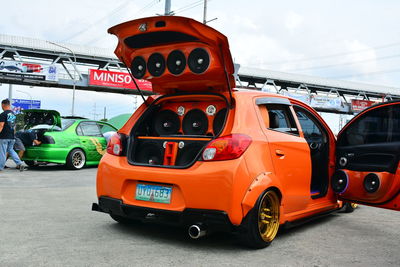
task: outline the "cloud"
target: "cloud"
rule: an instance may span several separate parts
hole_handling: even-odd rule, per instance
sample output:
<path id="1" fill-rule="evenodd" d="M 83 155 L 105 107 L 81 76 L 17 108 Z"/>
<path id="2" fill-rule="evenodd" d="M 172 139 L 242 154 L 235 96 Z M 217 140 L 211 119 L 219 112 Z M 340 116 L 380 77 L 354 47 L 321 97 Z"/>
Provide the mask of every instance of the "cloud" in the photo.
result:
<path id="1" fill-rule="evenodd" d="M 288 30 L 292 31 L 297 29 L 303 23 L 304 19 L 302 16 L 297 13 L 293 11 L 289 11 L 285 18 L 285 26 Z"/>

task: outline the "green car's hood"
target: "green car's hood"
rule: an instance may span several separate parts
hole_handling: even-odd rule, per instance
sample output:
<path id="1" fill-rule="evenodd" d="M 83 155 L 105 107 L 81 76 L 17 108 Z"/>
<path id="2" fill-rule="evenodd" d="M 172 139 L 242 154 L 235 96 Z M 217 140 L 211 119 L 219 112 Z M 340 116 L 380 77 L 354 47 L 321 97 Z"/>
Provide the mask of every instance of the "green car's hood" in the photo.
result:
<path id="1" fill-rule="evenodd" d="M 32 109 L 28 109 L 30 110 L 23 110 L 22 112 L 24 115 L 24 122 L 25 128 L 30 128 L 37 125 L 45 125 L 56 126 L 61 128 L 62 126 L 61 121 L 61 117 L 59 112 L 54 110 Z"/>

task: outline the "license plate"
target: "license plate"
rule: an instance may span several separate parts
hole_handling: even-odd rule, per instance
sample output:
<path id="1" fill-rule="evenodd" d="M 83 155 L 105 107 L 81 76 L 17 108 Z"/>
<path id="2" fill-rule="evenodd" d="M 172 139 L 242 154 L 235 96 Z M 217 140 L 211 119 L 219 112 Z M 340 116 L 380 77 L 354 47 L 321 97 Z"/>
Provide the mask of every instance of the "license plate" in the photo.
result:
<path id="1" fill-rule="evenodd" d="M 154 185 L 142 184 L 137 184 L 136 191 L 136 195 L 134 199 L 139 200 L 162 203 L 170 203 L 172 190 L 172 187 Z"/>

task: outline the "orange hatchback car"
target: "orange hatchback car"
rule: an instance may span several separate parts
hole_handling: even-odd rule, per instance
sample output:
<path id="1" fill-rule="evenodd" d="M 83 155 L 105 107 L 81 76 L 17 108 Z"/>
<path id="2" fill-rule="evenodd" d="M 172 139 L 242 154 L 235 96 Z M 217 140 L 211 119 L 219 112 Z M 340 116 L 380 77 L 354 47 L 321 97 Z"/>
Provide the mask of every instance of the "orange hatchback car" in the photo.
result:
<path id="1" fill-rule="evenodd" d="M 234 68 L 227 38 L 215 30 L 189 18 L 171 16 L 138 19 L 112 27 L 109 31 L 120 39 L 115 53 L 129 68 L 134 78 L 151 80 L 155 96 L 150 96 L 121 129 L 109 141 L 107 151 L 100 163 L 97 176 L 98 203 L 94 203 L 92 209 L 110 214 L 115 221 L 124 222 L 135 219 L 184 225 L 192 238 L 198 238 L 212 231 L 231 231 L 236 233 L 245 244 L 258 249 L 269 245 L 275 237 L 280 226 L 290 224 L 338 210 L 342 205 L 339 200 L 398 210 L 400 209 L 400 180 L 398 167 L 400 144 L 400 102 L 383 103 L 368 109 L 356 116 L 339 134 L 338 142 L 328 126 L 315 110 L 300 101 L 278 95 L 255 91 L 235 89 Z"/>

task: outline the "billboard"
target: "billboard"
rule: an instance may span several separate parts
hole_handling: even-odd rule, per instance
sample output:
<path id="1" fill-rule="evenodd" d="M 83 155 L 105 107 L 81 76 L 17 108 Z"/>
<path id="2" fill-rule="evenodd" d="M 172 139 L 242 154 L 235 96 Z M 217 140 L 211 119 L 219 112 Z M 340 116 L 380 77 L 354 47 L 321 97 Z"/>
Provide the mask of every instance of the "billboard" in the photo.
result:
<path id="1" fill-rule="evenodd" d="M 367 108 L 375 104 L 376 103 L 375 101 L 365 100 L 352 99 L 351 102 L 351 107 L 354 112 L 360 112 L 366 108 Z"/>
<path id="2" fill-rule="evenodd" d="M 129 73 L 122 72 L 118 72 L 102 70 L 90 69 L 89 72 L 89 85 L 101 86 L 121 88 L 136 89 L 136 87 Z M 138 85 L 141 90 L 152 91 L 152 85 L 150 81 L 139 79 L 141 80 L 135 79 Z"/>
<path id="3" fill-rule="evenodd" d="M 29 63 L 17 61 L 9 60 L 4 60 L 0 59 L 0 78 L 18 80 L 29 80 L 50 81 L 54 81 L 54 82 L 58 81 L 57 70 L 56 65 L 50 65 L 33 63 Z"/>
<path id="4" fill-rule="evenodd" d="M 41 101 L 40 100 L 36 100 L 18 99 L 12 99 L 12 109 L 15 114 L 19 114 L 22 110 L 31 109 L 40 109 L 41 105 Z"/>

